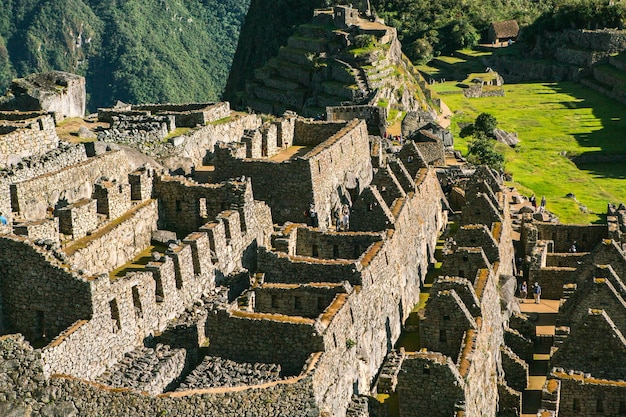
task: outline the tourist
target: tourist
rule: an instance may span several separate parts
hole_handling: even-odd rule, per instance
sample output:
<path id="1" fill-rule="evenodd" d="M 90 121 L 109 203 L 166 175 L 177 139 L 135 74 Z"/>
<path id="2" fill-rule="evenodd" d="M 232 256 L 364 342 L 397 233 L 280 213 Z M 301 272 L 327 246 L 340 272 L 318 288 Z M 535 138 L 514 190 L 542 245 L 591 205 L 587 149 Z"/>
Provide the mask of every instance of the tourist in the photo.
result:
<path id="1" fill-rule="evenodd" d="M 536 304 L 540 304 L 541 288 L 537 281 L 536 283 L 535 281 L 533 289 L 533 293 L 534 299 Z"/>
<path id="2" fill-rule="evenodd" d="M 569 250 L 570 253 L 576 253 L 577 251 L 577 241 L 574 241 L 570 247 Z"/>
<path id="3" fill-rule="evenodd" d="M 527 290 L 528 292 L 527 286 L 527 282 L 525 281 L 524 280 L 520 286 L 520 298 L 521 298 L 523 303 L 524 303 L 526 298 L 527 298 Z"/>
<path id="4" fill-rule="evenodd" d="M 342 211 L 342 224 L 344 232 L 349 230 L 349 223 L 350 209 L 348 205 L 344 203 Z"/>
<path id="5" fill-rule="evenodd" d="M 537 205 L 536 198 L 534 194 L 532 194 L 529 200 L 533 208 L 533 211 L 536 211 L 537 207 Z"/>
<path id="6" fill-rule="evenodd" d="M 8 220 L 7 219 L 3 214 L 4 213 L 0 212 L 0 225 L 6 225 L 8 224 Z"/>
<path id="7" fill-rule="evenodd" d="M 338 233 L 341 229 L 341 218 L 339 209 L 335 209 L 333 213 L 334 220 L 336 228 L 336 230 Z"/>
<path id="8" fill-rule="evenodd" d="M 540 206 L 540 212 L 544 212 L 546 204 L 546 200 L 545 196 L 542 196 Z"/>
<path id="9" fill-rule="evenodd" d="M 314 227 L 318 227 L 319 223 L 317 214 L 314 203 L 311 203 L 308 210 L 309 214 L 310 222 L 310 226 Z"/>

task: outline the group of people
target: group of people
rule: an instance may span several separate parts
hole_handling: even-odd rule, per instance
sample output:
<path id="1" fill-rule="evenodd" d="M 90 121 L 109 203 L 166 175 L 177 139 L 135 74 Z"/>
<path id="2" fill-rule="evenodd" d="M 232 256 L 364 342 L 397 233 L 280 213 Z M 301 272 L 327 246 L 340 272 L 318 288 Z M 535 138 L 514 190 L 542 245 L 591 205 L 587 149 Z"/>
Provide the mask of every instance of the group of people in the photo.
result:
<path id="1" fill-rule="evenodd" d="M 334 219 L 335 223 L 336 231 L 349 231 L 350 211 L 349 205 L 345 204 L 340 208 L 342 210 L 336 209 L 334 213 Z"/>
<path id="2" fill-rule="evenodd" d="M 544 212 L 545 210 L 546 204 L 546 200 L 545 196 L 542 196 L 540 203 L 539 210 L 537 207 L 537 201 L 535 196 L 533 193 L 529 199 L 530 202 L 535 212 L 539 211 L 540 212 Z"/>
<path id="3" fill-rule="evenodd" d="M 537 304 L 541 303 L 540 302 L 541 294 L 542 290 L 538 282 L 535 282 L 532 289 L 533 293 L 534 301 Z M 524 280 L 520 286 L 519 293 L 523 303 L 524 303 L 528 295 L 528 289 L 527 282 L 525 281 Z"/>
<path id="4" fill-rule="evenodd" d="M 389 134 L 386 132 L 384 132 L 383 137 L 390 140 L 399 142 L 402 145 L 404 143 L 404 139 L 402 135 L 393 135 Z"/>

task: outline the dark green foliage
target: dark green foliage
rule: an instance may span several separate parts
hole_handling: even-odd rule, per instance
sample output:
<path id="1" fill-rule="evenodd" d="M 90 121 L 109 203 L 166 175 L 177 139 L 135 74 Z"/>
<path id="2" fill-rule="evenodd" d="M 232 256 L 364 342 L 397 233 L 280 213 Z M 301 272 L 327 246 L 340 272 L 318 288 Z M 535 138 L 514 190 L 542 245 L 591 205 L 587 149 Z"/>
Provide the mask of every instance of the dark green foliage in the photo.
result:
<path id="1" fill-rule="evenodd" d="M 562 2 L 552 9 L 544 14 L 525 30 L 522 34 L 522 40 L 534 43 L 538 36 L 545 31 L 554 32 L 569 29 L 588 29 L 611 28 L 622 28 L 626 17 L 626 5 L 619 1 L 614 5 L 609 5 L 609 2 L 604 0 L 570 0 L 566 2 Z"/>
<path id="2" fill-rule="evenodd" d="M 504 155 L 495 150 L 494 130 L 497 126 L 497 121 L 495 117 L 488 113 L 480 113 L 477 117 L 474 123 L 465 126 L 461 129 L 460 136 L 465 137 L 474 136 L 469 144 L 468 149 L 469 158 L 472 163 L 479 164 L 484 164 L 489 166 L 494 169 L 500 170 L 504 168 Z"/>
<path id="3" fill-rule="evenodd" d="M 372 0 L 372 5 L 379 15 L 385 18 L 386 23 L 398 28 L 399 36 L 406 48 L 407 55 L 416 62 L 424 62 L 435 56 L 461 48 L 474 46 L 481 37 L 485 39 L 487 30 L 490 24 L 495 21 L 515 19 L 522 25 L 530 23 L 543 12 L 551 10 L 554 4 L 563 2 L 563 0 L 442 0 L 438 1 L 424 0 Z"/>
<path id="4" fill-rule="evenodd" d="M 476 119 L 474 123 L 474 128 L 475 132 L 480 132 L 486 136 L 492 138 L 494 137 L 494 130 L 497 126 L 497 122 L 496 118 L 492 115 L 488 113 L 481 113 Z"/>
<path id="5" fill-rule="evenodd" d="M 111 104 L 117 99 L 132 103 L 145 102 L 175 102 L 216 100 L 223 90 L 234 53 L 240 27 L 250 0 L 4 0 L 0 13 L 0 89 L 7 88 L 10 78 L 53 69 L 66 70 L 86 76 L 90 110 Z"/>
<path id="6" fill-rule="evenodd" d="M 473 136 L 475 131 L 474 125 L 473 123 L 465 125 L 461 129 L 459 135 L 462 138 Z"/>
<path id="7" fill-rule="evenodd" d="M 470 162 L 477 164 L 482 164 L 487 165 L 492 168 L 498 170 L 504 169 L 504 155 L 495 150 L 495 141 L 486 136 L 482 131 L 474 131 L 474 139 L 469 143 L 468 152 Z"/>
<path id="8" fill-rule="evenodd" d="M 488 113 L 482 113 L 477 116 L 474 123 L 468 124 L 462 127 L 459 136 L 463 138 L 471 136 L 481 135 L 490 138 L 494 138 L 494 130 L 497 126 L 497 122 L 496 118 L 492 115 Z"/>

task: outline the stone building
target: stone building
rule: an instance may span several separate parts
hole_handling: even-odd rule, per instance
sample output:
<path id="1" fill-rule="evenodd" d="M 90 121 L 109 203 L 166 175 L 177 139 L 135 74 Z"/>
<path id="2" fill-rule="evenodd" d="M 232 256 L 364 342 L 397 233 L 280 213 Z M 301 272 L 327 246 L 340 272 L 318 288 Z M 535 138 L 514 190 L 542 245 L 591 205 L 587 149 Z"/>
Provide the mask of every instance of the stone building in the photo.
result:
<path id="1" fill-rule="evenodd" d="M 500 43 L 510 41 L 516 41 L 519 34 L 519 26 L 516 20 L 509 20 L 505 21 L 494 22 L 489 26 L 488 33 L 488 41 L 492 43 Z"/>
<path id="2" fill-rule="evenodd" d="M 52 71 L 44 73 L 33 74 L 26 77 L 13 80 L 6 98 L 0 105 L 3 110 L 42 111 L 53 114 L 55 119 L 59 121 L 69 117 L 81 117 L 85 116 L 86 100 L 85 77 L 61 71 Z"/>

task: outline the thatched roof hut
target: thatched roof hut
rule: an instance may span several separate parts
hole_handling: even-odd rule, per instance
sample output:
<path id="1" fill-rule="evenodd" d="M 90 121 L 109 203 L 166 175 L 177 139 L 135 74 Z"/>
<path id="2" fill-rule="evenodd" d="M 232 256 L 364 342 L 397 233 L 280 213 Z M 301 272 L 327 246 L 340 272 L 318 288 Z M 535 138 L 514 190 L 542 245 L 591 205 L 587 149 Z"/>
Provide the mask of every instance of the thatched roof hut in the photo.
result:
<path id="1" fill-rule="evenodd" d="M 495 43 L 508 41 L 509 40 L 517 40 L 519 32 L 519 28 L 518 24 L 516 20 L 506 20 L 508 21 L 494 22 L 489 26 L 488 38 L 489 42 Z"/>

